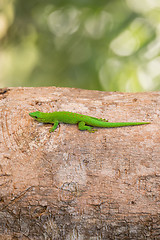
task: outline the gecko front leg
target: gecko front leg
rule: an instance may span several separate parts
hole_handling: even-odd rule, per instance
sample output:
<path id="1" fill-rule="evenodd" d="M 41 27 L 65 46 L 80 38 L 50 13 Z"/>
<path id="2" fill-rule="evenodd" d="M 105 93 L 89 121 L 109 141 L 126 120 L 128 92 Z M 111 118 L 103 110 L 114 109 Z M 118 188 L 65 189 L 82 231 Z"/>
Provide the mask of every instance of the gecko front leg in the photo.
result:
<path id="1" fill-rule="evenodd" d="M 55 121 L 53 126 L 51 127 L 53 128 L 50 128 L 49 132 L 54 132 L 55 130 L 58 126 L 59 122 L 57 121 Z"/>

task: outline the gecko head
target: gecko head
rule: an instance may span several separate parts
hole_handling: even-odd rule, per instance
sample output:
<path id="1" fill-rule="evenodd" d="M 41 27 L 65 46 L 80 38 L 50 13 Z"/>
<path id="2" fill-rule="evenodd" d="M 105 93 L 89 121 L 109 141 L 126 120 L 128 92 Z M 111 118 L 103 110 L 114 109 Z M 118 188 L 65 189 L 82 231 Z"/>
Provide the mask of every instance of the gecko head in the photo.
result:
<path id="1" fill-rule="evenodd" d="M 40 122 L 47 122 L 46 115 L 46 113 L 41 112 L 37 111 L 35 112 L 29 113 L 29 115 L 37 121 Z"/>

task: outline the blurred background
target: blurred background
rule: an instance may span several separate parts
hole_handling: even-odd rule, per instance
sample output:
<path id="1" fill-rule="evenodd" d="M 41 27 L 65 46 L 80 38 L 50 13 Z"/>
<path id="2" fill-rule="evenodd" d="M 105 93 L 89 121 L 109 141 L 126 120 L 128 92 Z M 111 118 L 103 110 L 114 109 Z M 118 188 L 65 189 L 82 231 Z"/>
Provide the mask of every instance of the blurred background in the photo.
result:
<path id="1" fill-rule="evenodd" d="M 0 0 L 0 87 L 15 86 L 50 86 L 71 87 L 109 91 L 125 91 L 129 92 L 144 91 L 151 91 L 160 90 L 160 0 L 75 0 Z"/>

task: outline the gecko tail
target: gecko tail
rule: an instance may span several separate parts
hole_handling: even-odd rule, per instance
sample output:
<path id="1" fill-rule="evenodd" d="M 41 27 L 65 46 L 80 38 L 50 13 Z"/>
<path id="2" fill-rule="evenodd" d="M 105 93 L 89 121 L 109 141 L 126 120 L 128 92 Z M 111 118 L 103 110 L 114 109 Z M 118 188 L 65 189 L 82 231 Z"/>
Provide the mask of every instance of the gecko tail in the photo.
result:
<path id="1" fill-rule="evenodd" d="M 134 126 L 141 125 L 150 124 L 150 122 L 116 122 L 114 123 L 110 122 L 106 122 L 104 125 L 103 123 L 104 127 L 112 127 L 110 128 L 115 127 L 121 127 L 130 126 Z"/>
<path id="2" fill-rule="evenodd" d="M 119 127 L 132 126 L 141 125 L 150 124 L 150 122 L 100 122 L 96 121 L 93 126 L 98 127 L 108 128 Z"/>

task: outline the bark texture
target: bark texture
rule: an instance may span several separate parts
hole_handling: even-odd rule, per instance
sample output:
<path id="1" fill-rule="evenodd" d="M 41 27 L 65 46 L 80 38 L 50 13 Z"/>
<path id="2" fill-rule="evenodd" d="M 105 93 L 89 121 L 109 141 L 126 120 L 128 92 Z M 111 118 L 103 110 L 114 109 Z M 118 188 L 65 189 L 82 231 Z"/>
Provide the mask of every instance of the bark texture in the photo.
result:
<path id="1" fill-rule="evenodd" d="M 160 240 L 160 93 L 156 92 L 140 93 L 130 93 L 104 92 L 64 88 L 48 87 L 50 88 L 19 88 L 1 89 L 0 94 L 0 239 L 59 240 L 73 240 L 130 239 L 140 240 L 147 239 Z M 49 133 L 50 125 L 42 125 L 30 118 L 28 113 L 39 110 L 44 112 L 61 111 L 71 111 L 101 118 L 107 118 L 110 122 L 127 121 L 151 121 L 151 125 L 104 129 L 99 129 L 94 133 L 79 131 L 76 125 L 61 124 L 59 128 L 53 133 Z"/>

